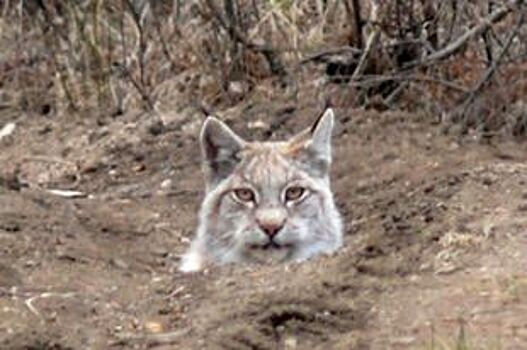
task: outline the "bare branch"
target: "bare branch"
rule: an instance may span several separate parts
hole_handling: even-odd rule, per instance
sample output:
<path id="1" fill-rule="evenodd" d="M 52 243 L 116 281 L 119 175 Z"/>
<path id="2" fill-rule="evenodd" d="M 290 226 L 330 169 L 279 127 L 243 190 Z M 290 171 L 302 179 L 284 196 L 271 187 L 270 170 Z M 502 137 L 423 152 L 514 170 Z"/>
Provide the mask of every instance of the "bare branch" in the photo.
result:
<path id="1" fill-rule="evenodd" d="M 506 54 L 512 43 L 514 39 L 518 34 L 520 29 L 524 22 L 525 18 L 525 14 L 522 12 L 519 17 L 518 21 L 513 31 L 509 35 L 506 40 L 505 44 L 499 55 L 496 59 L 487 70 L 484 75 L 472 90 L 461 106 L 461 116 L 463 116 L 466 112 L 471 103 L 473 102 L 476 96 L 483 87 L 491 78 L 494 74 L 503 58 Z"/>
<path id="2" fill-rule="evenodd" d="M 344 46 L 342 47 L 332 48 L 308 55 L 300 60 L 298 65 L 302 65 L 312 61 L 316 62 L 319 61 L 323 61 L 327 58 L 331 56 L 343 55 L 358 56 L 363 51 L 352 47 Z"/>
<path id="3" fill-rule="evenodd" d="M 261 54 L 266 58 L 273 73 L 280 76 L 286 75 L 286 71 L 275 50 L 273 47 L 267 45 L 257 44 L 252 41 L 241 31 L 239 27 L 231 25 L 224 17 L 220 9 L 218 9 L 213 0 L 205 0 L 208 6 L 213 15 L 224 29 L 228 32 L 232 39 L 242 44 L 248 49 Z"/>
<path id="4" fill-rule="evenodd" d="M 365 87 L 378 85 L 382 83 L 390 81 L 403 82 L 410 81 L 430 83 L 437 84 L 444 86 L 449 89 L 464 93 L 467 93 L 471 90 L 461 85 L 437 77 L 414 75 L 416 74 L 407 74 L 399 73 L 401 74 L 387 75 L 373 76 L 365 77 L 358 81 L 350 82 L 349 85 L 354 86 Z"/>
<path id="5" fill-rule="evenodd" d="M 380 4 L 379 4 L 378 0 L 371 0 L 371 10 L 370 21 L 373 25 L 373 29 L 368 38 L 366 44 L 364 51 L 359 61 L 355 70 L 352 75 L 352 80 L 357 80 L 358 77 L 361 76 L 366 68 L 366 65 L 371 53 L 372 49 L 376 44 L 380 35 L 381 28 L 378 23 L 379 19 Z"/>
<path id="6" fill-rule="evenodd" d="M 348 21 L 350 21 L 351 33 L 352 39 L 348 44 L 353 45 L 359 48 L 363 48 L 363 40 L 362 36 L 363 36 L 362 30 L 363 24 L 360 13 L 361 9 L 359 0 L 351 0 L 351 7 L 348 0 L 343 1 L 347 14 Z"/>
<path id="7" fill-rule="evenodd" d="M 147 41 L 144 24 L 145 8 L 141 9 L 138 9 L 131 0 L 122 0 L 130 13 L 137 30 L 139 38 L 139 46 L 137 54 L 139 69 L 139 81 L 133 77 L 126 64 L 126 53 L 124 40 L 125 36 L 123 23 L 124 17 L 121 20 L 121 35 L 123 42 L 123 71 L 128 77 L 130 81 L 139 93 L 146 104 L 149 110 L 154 110 L 154 103 L 152 100 L 151 89 L 148 85 L 146 78 L 146 66 L 145 59 L 147 48 Z"/>
<path id="8" fill-rule="evenodd" d="M 456 40 L 451 43 L 442 49 L 421 59 L 410 62 L 406 65 L 407 68 L 428 65 L 448 57 L 454 54 L 458 51 L 472 38 L 480 35 L 491 27 L 493 23 L 499 22 L 502 19 L 513 10 L 514 6 L 521 4 L 522 0 L 515 0 L 514 2 L 499 8 L 484 18 L 481 23 L 468 30 Z"/>
<path id="9" fill-rule="evenodd" d="M 493 58 L 493 54 L 491 40 L 491 34 L 489 31 L 485 31 L 482 35 L 487 62 L 487 66 L 491 66 L 494 59 Z M 488 14 L 492 13 L 494 3 L 493 0 L 488 0 L 486 4 L 486 11 Z"/>

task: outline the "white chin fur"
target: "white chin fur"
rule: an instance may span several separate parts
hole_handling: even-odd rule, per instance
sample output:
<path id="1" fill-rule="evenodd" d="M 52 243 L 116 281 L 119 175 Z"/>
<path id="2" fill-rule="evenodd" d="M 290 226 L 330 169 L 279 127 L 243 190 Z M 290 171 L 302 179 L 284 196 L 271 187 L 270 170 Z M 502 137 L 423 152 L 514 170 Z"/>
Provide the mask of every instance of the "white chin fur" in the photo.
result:
<path id="1" fill-rule="evenodd" d="M 195 252 L 189 252 L 182 257 L 182 259 L 181 263 L 179 267 L 179 271 L 186 273 L 195 272 L 200 271 L 203 267 L 203 259 L 201 255 Z"/>

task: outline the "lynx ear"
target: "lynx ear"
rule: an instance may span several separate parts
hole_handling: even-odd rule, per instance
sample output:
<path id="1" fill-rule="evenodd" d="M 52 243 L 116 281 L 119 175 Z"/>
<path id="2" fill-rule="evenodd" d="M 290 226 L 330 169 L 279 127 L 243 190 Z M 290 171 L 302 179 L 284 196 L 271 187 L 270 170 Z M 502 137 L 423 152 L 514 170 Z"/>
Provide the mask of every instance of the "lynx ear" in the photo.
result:
<path id="1" fill-rule="evenodd" d="M 200 139 L 203 161 L 207 184 L 211 185 L 216 183 L 230 175 L 235 167 L 239 162 L 239 151 L 245 146 L 245 141 L 237 135 L 224 123 L 214 117 L 208 116 L 202 127 Z"/>
<path id="2" fill-rule="evenodd" d="M 329 164 L 331 163 L 331 145 L 332 133 L 334 122 L 334 113 L 332 108 L 328 108 L 318 119 L 314 124 L 311 129 L 311 144 L 308 146 L 312 151 L 318 158 L 322 159 Z"/>
<path id="3" fill-rule="evenodd" d="M 302 132 L 290 140 L 289 144 L 293 154 L 300 162 L 307 172 L 315 176 L 325 177 L 328 173 L 331 162 L 331 142 L 334 119 L 334 111 L 329 107 L 317 120 L 312 127 Z"/>

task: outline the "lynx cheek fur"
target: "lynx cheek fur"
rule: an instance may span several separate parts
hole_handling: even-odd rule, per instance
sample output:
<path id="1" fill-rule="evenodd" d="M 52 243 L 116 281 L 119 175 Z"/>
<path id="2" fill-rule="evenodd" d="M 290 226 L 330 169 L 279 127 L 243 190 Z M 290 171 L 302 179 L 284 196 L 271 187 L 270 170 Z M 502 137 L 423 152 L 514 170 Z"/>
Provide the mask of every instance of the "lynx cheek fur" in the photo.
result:
<path id="1" fill-rule="evenodd" d="M 342 245 L 342 227 L 341 218 L 336 208 L 330 187 L 329 174 L 331 159 L 331 136 L 334 120 L 333 110 L 328 109 L 311 128 L 284 142 L 248 142 L 239 137 L 224 123 L 213 117 L 208 117 L 201 130 L 201 144 L 203 159 L 203 167 L 206 179 L 206 194 L 202 204 L 196 237 L 182 260 L 180 270 L 184 272 L 198 271 L 208 264 L 245 263 L 261 263 L 285 261 L 302 261 L 318 254 L 332 252 Z"/>

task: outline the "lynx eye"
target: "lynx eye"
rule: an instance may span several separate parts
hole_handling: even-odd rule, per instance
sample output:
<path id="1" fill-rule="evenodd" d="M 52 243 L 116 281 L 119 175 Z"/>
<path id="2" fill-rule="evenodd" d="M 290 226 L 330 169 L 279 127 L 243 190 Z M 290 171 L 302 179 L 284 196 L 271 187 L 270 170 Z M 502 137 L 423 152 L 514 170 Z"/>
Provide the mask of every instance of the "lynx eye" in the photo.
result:
<path id="1" fill-rule="evenodd" d="M 289 188 L 288 188 L 285 193 L 285 200 L 288 201 L 293 201 L 298 200 L 302 197 L 306 190 L 302 187 L 298 186 L 294 186 Z"/>
<path id="2" fill-rule="evenodd" d="M 236 198 L 243 202 L 252 202 L 255 200 L 255 196 L 253 191 L 251 189 L 247 188 L 238 188 L 240 189 L 235 189 L 233 192 Z"/>

